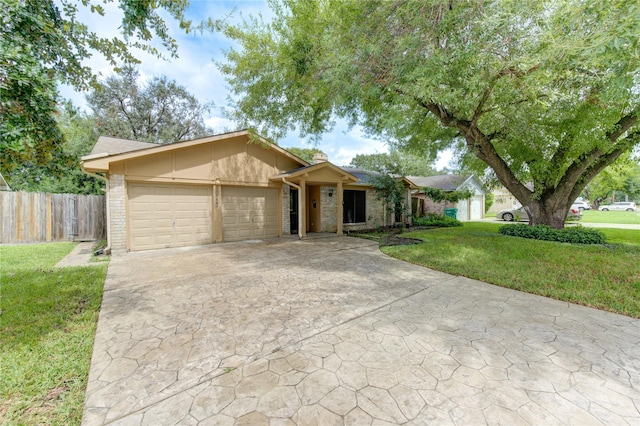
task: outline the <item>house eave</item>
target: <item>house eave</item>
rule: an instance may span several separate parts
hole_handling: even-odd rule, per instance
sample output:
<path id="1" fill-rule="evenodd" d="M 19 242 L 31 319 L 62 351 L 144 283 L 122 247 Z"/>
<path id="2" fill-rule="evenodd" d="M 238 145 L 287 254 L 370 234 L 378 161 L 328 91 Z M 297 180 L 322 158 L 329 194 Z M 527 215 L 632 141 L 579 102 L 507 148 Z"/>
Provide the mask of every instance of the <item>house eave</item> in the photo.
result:
<path id="1" fill-rule="evenodd" d="M 329 169 L 337 178 L 335 182 L 339 180 L 344 183 L 352 183 L 359 182 L 359 179 L 355 176 L 328 162 L 322 162 L 279 174 L 270 178 L 272 180 L 280 180 L 283 178 L 288 179 L 312 179 L 312 175 L 324 169 Z"/>

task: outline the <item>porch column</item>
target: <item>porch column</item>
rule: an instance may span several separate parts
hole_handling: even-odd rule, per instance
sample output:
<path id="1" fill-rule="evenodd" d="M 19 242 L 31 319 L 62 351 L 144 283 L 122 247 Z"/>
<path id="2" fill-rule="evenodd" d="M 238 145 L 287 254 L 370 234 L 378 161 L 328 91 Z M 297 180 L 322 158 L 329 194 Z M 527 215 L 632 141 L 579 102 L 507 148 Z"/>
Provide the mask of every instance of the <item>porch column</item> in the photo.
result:
<path id="1" fill-rule="evenodd" d="M 298 205 L 299 207 L 298 218 L 299 234 L 301 238 L 306 238 L 307 211 L 306 206 L 306 180 L 302 177 L 299 184 L 300 188 L 298 192 Z"/>
<path id="2" fill-rule="evenodd" d="M 337 184 L 337 235 L 343 235 L 343 189 L 342 182 L 338 181 Z"/>

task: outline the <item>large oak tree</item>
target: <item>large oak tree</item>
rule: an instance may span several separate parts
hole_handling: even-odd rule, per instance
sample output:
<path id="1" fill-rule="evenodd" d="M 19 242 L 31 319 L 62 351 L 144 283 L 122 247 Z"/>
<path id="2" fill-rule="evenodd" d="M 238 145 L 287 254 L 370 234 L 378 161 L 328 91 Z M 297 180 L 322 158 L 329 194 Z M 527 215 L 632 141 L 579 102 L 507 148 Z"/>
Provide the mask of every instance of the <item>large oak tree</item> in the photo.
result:
<path id="1" fill-rule="evenodd" d="M 351 161 L 350 166 L 378 172 L 385 174 L 408 176 L 429 176 L 437 174 L 432 161 L 424 156 L 418 156 L 402 151 L 392 150 L 388 153 L 362 154 L 357 154 Z"/>
<path id="2" fill-rule="evenodd" d="M 287 0 L 271 2 L 275 17 L 267 24 L 256 18 L 225 30 L 241 47 L 227 52 L 227 62 L 220 65 L 233 92 L 236 109 L 234 119 L 275 139 L 296 128 L 313 140 L 331 128 L 336 117 L 343 117 L 394 144 L 430 154 L 445 147 L 457 147 L 488 165 L 501 183 L 527 208 L 531 223 L 562 227 L 569 207 L 588 182 L 623 153 L 632 150 L 640 144 L 639 108 L 640 78 L 640 6 L 626 0 L 480 1 L 438 0 L 403 1 Z"/>
<path id="3" fill-rule="evenodd" d="M 88 106 L 92 109 L 98 134 L 161 144 L 192 139 L 208 135 L 214 132 L 204 123 L 205 115 L 211 109 L 212 103 L 202 103 L 183 86 L 165 76 L 155 76 L 145 83 L 140 81 L 137 69 L 127 65 L 120 73 L 109 76 L 102 83 L 102 87 L 89 93 L 86 97 Z"/>

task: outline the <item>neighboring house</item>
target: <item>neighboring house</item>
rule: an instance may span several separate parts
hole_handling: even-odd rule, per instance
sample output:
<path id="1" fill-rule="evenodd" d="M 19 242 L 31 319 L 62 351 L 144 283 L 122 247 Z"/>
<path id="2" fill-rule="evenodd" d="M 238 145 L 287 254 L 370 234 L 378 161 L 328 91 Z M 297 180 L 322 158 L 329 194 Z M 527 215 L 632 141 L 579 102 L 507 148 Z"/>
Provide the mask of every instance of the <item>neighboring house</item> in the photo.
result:
<path id="1" fill-rule="evenodd" d="M 479 179 L 474 175 L 437 175 L 439 176 L 420 177 L 410 176 L 406 177 L 417 186 L 421 188 L 427 187 L 440 189 L 446 192 L 461 191 L 467 189 L 471 190 L 474 195 L 470 199 L 462 200 L 455 204 L 444 202 L 437 203 L 427 197 L 420 188 L 412 193 L 414 212 L 420 215 L 431 213 L 443 214 L 445 208 L 457 208 L 457 219 L 461 221 L 477 220 L 484 218 L 484 202 L 485 192 Z"/>
<path id="2" fill-rule="evenodd" d="M 194 140 L 162 145 L 104 137 L 100 137 L 90 155 L 83 157 L 82 167 L 85 172 L 106 180 L 108 244 L 112 250 L 142 250 L 274 237 L 296 234 L 303 239 L 308 232 L 324 232 L 340 234 L 351 229 L 373 228 L 394 223 L 396 218 L 389 214 L 383 202 L 377 198 L 371 185 L 361 181 L 358 176 L 327 161 L 326 156 L 317 158 L 315 164 L 310 164 L 282 148 L 266 141 L 250 142 L 249 131 L 243 130 Z M 407 195 L 410 186 L 407 180 Z"/>
<path id="3" fill-rule="evenodd" d="M 0 191 L 11 191 L 11 189 L 1 173 L 0 174 Z"/>
<path id="4" fill-rule="evenodd" d="M 510 209 L 518 208 L 520 205 L 516 198 L 504 187 L 497 187 L 492 192 L 494 196 L 494 201 L 488 211 L 492 213 L 497 213 L 503 210 Z"/>

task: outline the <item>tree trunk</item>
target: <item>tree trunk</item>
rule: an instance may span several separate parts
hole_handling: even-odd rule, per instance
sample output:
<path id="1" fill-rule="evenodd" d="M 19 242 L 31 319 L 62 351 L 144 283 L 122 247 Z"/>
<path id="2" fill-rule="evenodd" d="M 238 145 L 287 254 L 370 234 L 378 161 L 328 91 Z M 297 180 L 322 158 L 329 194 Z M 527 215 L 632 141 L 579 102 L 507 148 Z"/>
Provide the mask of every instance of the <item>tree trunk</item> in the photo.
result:
<path id="1" fill-rule="evenodd" d="M 568 200 L 555 204 L 548 202 L 551 200 L 543 200 L 547 202 L 545 203 L 539 200 L 532 200 L 529 204 L 524 206 L 529 218 L 529 225 L 534 226 L 544 224 L 556 229 L 563 229 L 570 206 Z"/>

